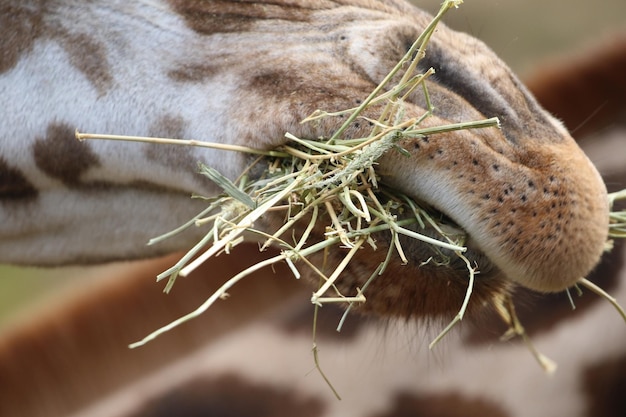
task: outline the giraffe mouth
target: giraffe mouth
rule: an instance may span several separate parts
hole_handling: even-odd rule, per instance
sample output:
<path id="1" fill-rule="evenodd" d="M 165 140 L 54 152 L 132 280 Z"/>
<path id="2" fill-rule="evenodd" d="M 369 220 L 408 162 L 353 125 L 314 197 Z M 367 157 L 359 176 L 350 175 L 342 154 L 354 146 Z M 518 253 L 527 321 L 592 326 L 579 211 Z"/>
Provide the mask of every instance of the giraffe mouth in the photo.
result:
<path id="1" fill-rule="evenodd" d="M 437 229 L 431 225 L 427 225 L 423 228 L 418 225 L 414 225 L 409 229 L 424 236 L 443 242 L 448 241 L 456 242 L 466 250 L 462 252 L 456 251 L 408 237 L 401 237 L 400 241 L 410 263 L 423 267 L 431 267 L 445 269 L 446 274 L 453 280 L 467 280 L 470 272 L 479 278 L 484 277 L 503 276 L 495 264 L 476 243 L 471 234 L 453 220 L 444 212 L 433 208 L 420 202 L 424 207 L 428 207 L 428 212 L 435 221 Z"/>
<path id="2" fill-rule="evenodd" d="M 494 306 L 514 288 L 514 284 L 477 244 L 474 238 L 442 212 L 428 210 L 432 215 L 439 214 L 436 222 L 437 228 L 427 225 L 423 227 L 416 223 L 405 227 L 415 232 L 437 240 L 443 240 L 440 228 L 449 238 L 462 237 L 462 245 L 467 249 L 463 252 L 457 252 L 405 235 L 398 235 L 399 245 L 406 256 L 407 263 L 400 262 L 398 257 L 388 263 L 383 276 L 372 281 L 366 289 L 367 302 L 359 308 L 366 312 L 377 312 L 390 317 L 445 317 L 455 313 L 469 300 L 467 305 L 469 316 L 473 316 L 479 312 Z M 373 267 L 379 265 L 385 255 L 386 249 L 379 250 L 375 254 L 366 250 L 358 263 L 351 270 L 353 277 L 348 276 L 345 282 L 338 282 L 339 289 L 346 294 L 354 292 L 356 287 L 363 289 L 364 280 L 371 272 Z M 381 232 L 375 236 L 379 242 L 384 242 L 388 248 L 397 244 L 388 232 Z M 398 302 L 399 293 L 404 301 Z"/>

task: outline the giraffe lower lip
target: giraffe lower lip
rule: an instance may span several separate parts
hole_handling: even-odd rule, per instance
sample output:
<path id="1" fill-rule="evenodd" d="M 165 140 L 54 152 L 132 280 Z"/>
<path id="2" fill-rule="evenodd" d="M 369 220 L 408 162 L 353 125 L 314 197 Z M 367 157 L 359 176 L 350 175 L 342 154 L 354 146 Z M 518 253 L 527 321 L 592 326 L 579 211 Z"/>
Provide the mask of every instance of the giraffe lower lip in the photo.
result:
<path id="1" fill-rule="evenodd" d="M 461 279 L 469 277 L 470 268 L 478 275 L 491 275 L 499 270 L 475 243 L 471 236 L 460 227 L 446 217 L 442 212 L 437 222 L 439 227 L 447 237 L 454 241 L 461 241 L 460 246 L 466 247 L 466 251 L 459 253 L 406 236 L 400 236 L 400 242 L 410 264 L 422 266 L 428 265 L 447 269 L 450 274 Z M 429 225 L 423 228 L 416 225 L 409 228 L 413 231 L 428 237 L 444 242 L 447 240 L 439 232 Z"/>

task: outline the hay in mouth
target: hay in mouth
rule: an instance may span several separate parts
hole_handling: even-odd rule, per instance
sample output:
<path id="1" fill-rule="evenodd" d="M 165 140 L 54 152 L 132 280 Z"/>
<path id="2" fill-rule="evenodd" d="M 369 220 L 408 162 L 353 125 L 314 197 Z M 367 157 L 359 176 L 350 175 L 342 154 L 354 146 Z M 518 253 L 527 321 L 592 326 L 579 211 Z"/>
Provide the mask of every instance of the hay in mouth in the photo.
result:
<path id="1" fill-rule="evenodd" d="M 231 249 L 251 235 L 282 250 L 279 255 L 251 267 L 232 278 L 194 312 L 159 330 L 132 346 L 139 346 L 171 328 L 205 311 L 237 282 L 262 267 L 278 262 L 286 262 L 297 278 L 303 264 L 320 278 L 320 286 L 310 300 L 316 307 L 328 303 L 347 303 L 347 313 L 353 304 L 365 302 L 369 283 L 384 273 L 390 259 L 395 255 L 404 263 L 410 263 L 400 242 L 400 236 L 416 239 L 433 247 L 434 256 L 420 261 L 446 265 L 454 255 L 467 267 L 468 286 L 467 293 L 456 317 L 435 342 L 463 317 L 473 288 L 474 277 L 479 267 L 464 255 L 466 235 L 457 225 L 407 196 L 380 184 L 375 162 L 386 152 L 409 153 L 398 145 L 403 139 L 413 139 L 460 129 L 499 128 L 498 118 L 424 128 L 421 124 L 434 112 L 425 82 L 434 72 L 433 68 L 418 74 L 417 68 L 436 25 L 448 9 L 459 6 L 460 1 L 446 1 L 439 12 L 397 65 L 358 107 L 337 112 L 317 111 L 302 123 L 313 123 L 322 118 L 341 118 L 345 121 L 329 138 L 317 139 L 299 138 L 287 132 L 285 144 L 269 152 L 235 148 L 263 155 L 234 183 L 209 167 L 201 166 L 200 171 L 223 189 L 223 194 L 211 200 L 208 208 L 178 230 L 195 225 L 212 224 L 210 232 L 175 265 L 157 278 L 167 279 L 166 292 L 172 287 L 178 275 L 186 276 L 208 258 Z M 365 245 L 377 250 L 374 234 L 388 233 L 390 243 L 384 262 L 374 269 L 366 283 L 353 294 L 343 294 L 335 284 L 358 250 Z M 344 247 L 345 257 L 331 271 L 310 261 L 310 255 L 328 250 L 334 246 Z M 423 114 L 412 117 L 405 116 L 405 103 L 409 95 L 422 90 L 427 106 Z M 285 222 L 275 230 L 257 230 L 254 225 L 269 211 L 282 213 Z M 371 130 L 366 137 L 344 139 L 343 133 L 357 118 L 370 124 Z M 311 243 L 307 241 L 322 214 L 330 220 L 323 240 Z M 427 227 L 435 232 L 436 238 L 414 231 Z M 375 119 L 364 117 L 374 109 L 381 111 Z M 216 147 L 212 144 L 194 142 L 198 145 Z M 155 243 L 169 235 L 150 241 Z M 248 175 L 261 170 L 261 175 Z"/>

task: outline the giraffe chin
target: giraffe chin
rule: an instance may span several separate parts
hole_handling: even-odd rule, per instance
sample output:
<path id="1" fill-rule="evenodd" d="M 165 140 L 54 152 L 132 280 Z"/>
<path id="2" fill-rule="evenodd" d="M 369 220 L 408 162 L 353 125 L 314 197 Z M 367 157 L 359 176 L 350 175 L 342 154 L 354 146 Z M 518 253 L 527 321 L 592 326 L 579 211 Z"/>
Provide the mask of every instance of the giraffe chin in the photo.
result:
<path id="1" fill-rule="evenodd" d="M 458 313 L 469 291 L 471 295 L 467 309 L 467 318 L 479 317 L 487 311 L 494 310 L 504 297 L 512 293 L 516 285 L 503 274 L 499 269 L 458 226 L 449 223 L 443 225 L 444 232 L 450 237 L 466 235 L 465 252 L 455 252 L 409 236 L 398 235 L 399 242 L 406 259 L 404 263 L 396 252 L 392 254 L 383 273 L 372 278 L 374 272 L 385 260 L 389 247 L 394 245 L 390 232 L 380 232 L 372 236 L 377 246 L 375 250 L 366 244 L 362 246 L 335 284 L 341 295 L 350 296 L 362 291 L 368 301 L 352 306 L 361 313 L 406 319 L 446 320 Z M 309 260 L 319 266 L 323 261 L 327 270 L 334 268 L 346 254 L 339 247 L 323 260 L 321 254 L 316 254 Z M 443 242 L 441 234 L 429 225 L 422 229 L 418 224 L 406 227 L 415 232 Z"/>

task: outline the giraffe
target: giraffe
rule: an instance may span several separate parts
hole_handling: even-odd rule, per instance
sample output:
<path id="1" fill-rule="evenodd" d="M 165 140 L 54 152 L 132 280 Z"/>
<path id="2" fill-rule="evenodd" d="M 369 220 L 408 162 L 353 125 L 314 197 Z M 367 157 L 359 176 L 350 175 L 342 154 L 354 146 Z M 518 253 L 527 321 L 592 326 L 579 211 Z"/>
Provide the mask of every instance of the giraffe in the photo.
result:
<path id="1" fill-rule="evenodd" d="M 106 182 L 110 180 L 108 177 L 104 180 L 96 174 L 92 177 L 89 176 L 94 174 L 91 174 L 88 171 L 93 168 L 92 166 L 85 168 L 86 167 L 71 168 L 69 173 L 61 169 L 57 166 L 53 166 L 51 167 L 44 162 L 40 161 L 35 163 L 39 169 L 44 171 L 45 173 L 49 175 L 59 183 L 61 183 L 61 188 L 71 189 L 72 191 L 76 191 L 76 190 L 84 192 L 86 186 L 88 189 L 89 187 L 97 189 L 100 187 L 103 189 L 112 188 L 116 188 L 115 192 L 125 193 L 126 192 L 137 192 L 142 193 L 141 188 L 146 184 L 141 184 L 141 181 L 146 181 L 145 177 L 139 176 L 140 180 L 136 182 L 124 183 L 122 187 L 116 187 L 120 184 L 111 184 Z M 49 129 L 47 129 L 46 134 L 42 136 L 44 139 L 38 137 L 36 143 L 39 143 L 47 141 L 51 143 L 59 143 L 53 141 L 58 139 L 59 134 L 60 136 L 59 130 L 63 130 L 64 128 L 61 124 L 55 123 L 52 127 L 48 126 Z M 14 194 L 16 191 L 30 193 L 32 194 L 33 190 L 29 189 L 29 185 L 34 185 L 29 182 L 34 180 L 29 178 L 30 181 L 27 181 L 23 183 L 17 183 L 21 187 L 17 189 L 9 187 L 6 195 L 10 198 L 15 198 L 17 194 Z M 98 258 L 96 259 L 88 257 L 92 255 L 90 255 L 86 258 L 78 257 L 79 258 L 74 257 L 70 262 L 96 262 L 104 260 L 111 256 L 116 257 L 118 255 L 105 254 L 103 258 Z M 154 133 L 162 132 L 170 128 L 170 125 L 167 123 L 172 123 L 176 125 L 180 125 L 180 121 L 176 122 L 175 120 L 168 116 L 163 124 L 168 126 L 159 126 L 160 132 L 156 127 L 152 127 Z M 102 86 L 98 87 L 96 84 L 102 83 L 106 84 L 107 76 L 100 74 L 98 79 L 94 80 L 88 80 L 97 88 L 103 88 Z M 10 163 L 15 161 L 9 161 L 6 165 L 10 168 L 5 171 L 9 173 L 9 176 L 11 179 L 20 178 L 18 177 L 11 177 L 10 176 L 15 174 L 13 173 L 22 174 L 24 171 L 12 169 Z M 91 159 L 92 161 L 95 155 L 86 155 L 82 153 L 85 151 L 77 150 L 73 149 L 75 148 L 70 148 L 65 150 L 69 151 L 78 152 L 85 160 L 89 161 Z M 153 256 L 155 254 L 150 254 L 146 255 L 145 253 L 133 253 L 133 251 L 128 251 L 130 252 L 125 252 L 124 256 L 137 257 L 149 256 Z M 89 49 L 93 47 L 89 42 L 81 43 L 79 41 L 80 48 L 85 48 Z M 557 122 L 556 127 L 553 126 L 556 131 L 562 133 L 562 129 Z M 135 172 L 129 173 L 122 173 L 122 175 L 128 175 L 132 177 L 138 173 Z M 547 116 L 544 120 L 553 123 L 555 122 Z M 172 155 L 171 154 L 167 156 L 170 158 L 180 158 L 180 156 Z M 96 156 L 98 156 L 100 151 L 97 152 L 90 148 L 90 152 L 96 152 Z M 152 192 L 151 187 L 146 187 L 148 192 Z M 223 162 L 230 165 L 234 161 L 230 161 Z M 191 74 L 183 74 L 183 76 L 191 77 Z M 166 248 L 165 250 L 166 252 L 172 250 L 172 248 Z M 98 161 L 96 164 L 97 167 L 102 162 Z M 49 263 L 44 259 L 42 262 L 45 264 Z M 61 159 L 61 161 L 68 162 L 67 159 Z M 25 197 L 32 199 L 33 195 Z M 174 190 L 180 194 L 182 194 L 179 190 Z M 38 198 L 42 196 L 39 194 L 35 197 Z M 194 70 L 198 71 L 198 68 L 191 68 Z M 202 68 L 203 71 L 208 70 L 207 68 Z M 183 155 L 186 156 L 188 160 L 190 155 Z M 393 166 L 393 161 L 388 163 Z M 394 181 L 394 179 L 390 177 L 390 181 Z M 64 48 L 71 48 L 71 46 L 67 46 Z M 59 184 L 56 184 L 56 187 L 59 188 Z M 201 74 L 196 74 L 193 76 L 198 76 Z M 8 260 L 11 262 L 16 262 L 13 260 Z M 23 262 L 18 260 L 18 264 Z M 449 85 L 445 87 L 451 88 Z M 3 148 L 3 156 L 4 152 L 5 148 Z M 182 129 L 178 126 L 177 129 Z M 104 164 L 105 168 L 106 171 L 106 164 Z M 226 168 L 227 173 L 229 168 Z M 167 185 L 172 186 L 172 183 Z M 166 191 L 171 191 L 166 188 Z M 522 92 L 526 95 L 525 91 Z M 89 69 L 93 71 L 93 68 Z M 83 68 L 81 71 L 85 71 Z M 443 95 L 446 92 L 442 92 Z M 175 133 L 181 133 L 180 131 Z M 56 156 L 62 156 L 61 154 Z M 164 165 L 168 165 L 166 162 Z M 403 186 L 400 183 L 399 186 Z M 180 185 L 176 185 L 177 188 Z M 125 190 L 122 188 L 128 188 Z M 76 257 L 76 254 L 72 255 Z M 65 260 L 60 262 L 66 262 Z M 75 50 L 73 53 L 76 54 Z M 70 146 L 75 146 L 73 145 L 67 145 Z M 595 261 L 592 262 L 595 264 Z M 122 157 L 118 155 L 118 157 Z M 144 155 L 142 158 L 146 156 Z M 54 199 L 51 201 L 55 201 Z M 171 165 L 171 159 L 170 160 Z"/>

